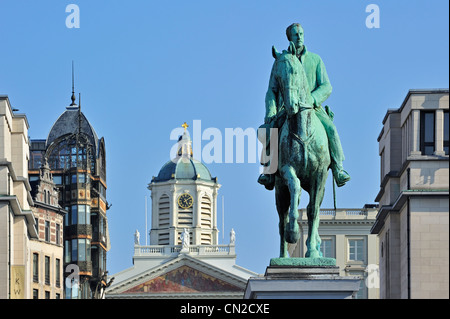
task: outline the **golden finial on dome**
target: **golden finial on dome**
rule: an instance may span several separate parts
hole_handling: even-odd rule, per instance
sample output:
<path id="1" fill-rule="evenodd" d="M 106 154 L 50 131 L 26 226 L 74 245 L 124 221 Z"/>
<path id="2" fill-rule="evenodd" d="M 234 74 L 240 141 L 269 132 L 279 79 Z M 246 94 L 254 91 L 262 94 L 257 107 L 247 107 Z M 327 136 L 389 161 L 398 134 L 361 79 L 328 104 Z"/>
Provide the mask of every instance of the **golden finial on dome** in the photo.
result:
<path id="1" fill-rule="evenodd" d="M 182 126 L 185 130 L 186 132 L 186 130 L 189 125 L 188 125 L 185 121 L 183 125 L 182 123 Z"/>

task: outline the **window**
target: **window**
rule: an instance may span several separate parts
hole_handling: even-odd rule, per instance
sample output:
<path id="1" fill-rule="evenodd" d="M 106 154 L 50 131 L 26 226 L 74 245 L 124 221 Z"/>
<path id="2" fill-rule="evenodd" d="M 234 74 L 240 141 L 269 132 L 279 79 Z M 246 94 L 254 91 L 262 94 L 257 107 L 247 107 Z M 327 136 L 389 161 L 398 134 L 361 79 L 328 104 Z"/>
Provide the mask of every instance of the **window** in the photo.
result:
<path id="1" fill-rule="evenodd" d="M 90 206 L 88 205 L 78 205 L 78 224 L 90 224 Z"/>
<path id="2" fill-rule="evenodd" d="M 444 129 L 443 136 L 444 134 L 443 148 L 446 155 L 449 155 L 449 111 L 444 111 L 444 123 L 443 127 Z"/>
<path id="3" fill-rule="evenodd" d="M 45 221 L 45 241 L 48 242 L 50 241 L 50 223 L 49 221 Z"/>
<path id="4" fill-rule="evenodd" d="M 77 261 L 78 255 L 78 240 L 76 239 L 72 239 L 71 244 L 71 260 L 73 261 Z"/>
<path id="5" fill-rule="evenodd" d="M 86 206 L 84 205 L 78 205 L 78 224 L 86 224 Z"/>
<path id="6" fill-rule="evenodd" d="M 101 247 L 97 250 L 99 250 L 99 267 L 100 271 L 104 271 L 106 268 L 106 255 L 103 249 Z"/>
<path id="7" fill-rule="evenodd" d="M 61 262 L 60 264 L 60 259 L 56 259 L 55 262 L 55 281 L 56 287 L 60 287 L 61 270 L 60 268 Z"/>
<path id="8" fill-rule="evenodd" d="M 99 216 L 99 236 L 103 235 L 104 228 L 104 224 L 103 217 L 101 216 Z"/>
<path id="9" fill-rule="evenodd" d="M 71 223 L 72 225 L 79 224 L 83 225 L 87 225 L 91 223 L 90 209 L 90 205 L 72 205 L 70 209 L 70 213 L 71 217 L 70 216 Z"/>
<path id="10" fill-rule="evenodd" d="M 39 297 L 39 290 L 37 289 L 33 289 L 33 299 L 38 299 Z"/>
<path id="11" fill-rule="evenodd" d="M 74 225 L 78 223 L 78 206 L 76 205 L 72 205 L 71 208 L 71 224 Z"/>
<path id="12" fill-rule="evenodd" d="M 78 242 L 78 260 L 81 261 L 86 261 L 86 239 L 79 239 Z"/>
<path id="13" fill-rule="evenodd" d="M 50 284 L 50 258 L 49 256 L 45 256 L 45 284 L 48 285 Z"/>
<path id="14" fill-rule="evenodd" d="M 92 264 L 93 276 L 99 276 L 99 268 L 98 270 L 99 265 L 99 261 L 98 248 L 96 245 L 92 245 L 91 248 L 91 258 Z"/>
<path id="15" fill-rule="evenodd" d="M 73 278 L 66 278 L 65 291 L 65 298 L 68 299 L 77 299 L 79 296 L 79 282 L 77 279 Z M 70 283 L 71 284 L 67 284 L 67 279 L 69 279 Z"/>
<path id="16" fill-rule="evenodd" d="M 322 253 L 322 256 L 328 258 L 334 258 L 334 252 L 333 243 L 332 239 L 322 239 L 320 249 Z"/>
<path id="17" fill-rule="evenodd" d="M 34 282 L 38 282 L 39 280 L 39 255 L 37 253 L 33 253 L 33 280 Z"/>
<path id="18" fill-rule="evenodd" d="M 352 261 L 363 261 L 364 259 L 364 240 L 362 239 L 350 239 L 348 240 L 349 252 L 348 259 Z"/>
<path id="19" fill-rule="evenodd" d="M 90 242 L 90 240 L 88 239 L 78 239 L 78 261 L 91 261 Z"/>
<path id="20" fill-rule="evenodd" d="M 66 263 L 70 263 L 71 261 L 71 241 L 69 240 L 65 240 L 64 251 L 64 262 Z"/>
<path id="21" fill-rule="evenodd" d="M 104 185 L 100 183 L 98 184 L 99 186 L 100 195 L 104 198 L 106 198 L 106 190 L 105 186 L 102 186 Z"/>
<path id="22" fill-rule="evenodd" d="M 50 299 L 50 292 L 49 291 L 45 291 L 45 299 Z"/>
<path id="23" fill-rule="evenodd" d="M 56 244 L 59 245 L 60 245 L 60 224 L 56 224 Z"/>
<path id="24" fill-rule="evenodd" d="M 53 178 L 54 183 L 58 185 L 62 184 L 62 176 L 60 175 L 54 175 Z"/>
<path id="25" fill-rule="evenodd" d="M 420 144 L 422 155 L 433 155 L 435 148 L 435 113 L 432 111 L 426 111 L 421 113 L 420 126 Z"/>
<path id="26" fill-rule="evenodd" d="M 78 183 L 84 184 L 85 182 L 86 184 L 86 174 L 84 173 L 79 173 L 78 176 Z"/>

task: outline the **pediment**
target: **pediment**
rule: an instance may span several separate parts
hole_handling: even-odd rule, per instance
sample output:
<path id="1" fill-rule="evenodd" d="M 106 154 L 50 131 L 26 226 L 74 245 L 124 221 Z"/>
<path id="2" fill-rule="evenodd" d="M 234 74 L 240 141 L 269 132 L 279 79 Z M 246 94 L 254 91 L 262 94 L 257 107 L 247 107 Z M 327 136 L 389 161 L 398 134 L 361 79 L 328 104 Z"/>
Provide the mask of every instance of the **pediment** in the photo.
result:
<path id="1" fill-rule="evenodd" d="M 132 275 L 128 278 L 124 278 L 119 282 L 109 288 L 107 293 L 110 297 L 127 296 L 134 298 L 169 295 L 173 296 L 182 295 L 214 295 L 218 294 L 233 295 L 243 293 L 247 280 L 218 267 L 189 256 L 181 256 L 158 266 L 157 266 L 137 275 Z"/>
<path id="2" fill-rule="evenodd" d="M 134 287 L 128 289 L 121 293 L 125 294 L 130 293 L 134 294 L 145 293 L 188 293 L 211 292 L 240 292 L 242 289 L 225 281 L 188 266 L 184 265 L 144 282 Z"/>

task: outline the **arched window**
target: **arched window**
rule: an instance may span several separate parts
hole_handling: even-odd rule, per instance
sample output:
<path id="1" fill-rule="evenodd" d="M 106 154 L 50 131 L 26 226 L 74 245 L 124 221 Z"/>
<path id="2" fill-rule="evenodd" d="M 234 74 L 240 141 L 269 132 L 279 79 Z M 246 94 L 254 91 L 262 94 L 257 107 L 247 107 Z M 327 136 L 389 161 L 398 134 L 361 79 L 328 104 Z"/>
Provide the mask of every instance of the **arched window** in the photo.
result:
<path id="1" fill-rule="evenodd" d="M 95 151 L 92 145 L 90 144 L 88 139 L 82 134 L 78 137 L 78 147 L 77 144 L 77 139 L 75 134 L 72 134 L 61 137 L 53 142 L 47 149 L 47 156 L 49 165 L 51 169 L 63 169 L 65 170 L 74 167 L 82 168 L 86 169 L 90 168 L 91 172 L 95 174 Z"/>

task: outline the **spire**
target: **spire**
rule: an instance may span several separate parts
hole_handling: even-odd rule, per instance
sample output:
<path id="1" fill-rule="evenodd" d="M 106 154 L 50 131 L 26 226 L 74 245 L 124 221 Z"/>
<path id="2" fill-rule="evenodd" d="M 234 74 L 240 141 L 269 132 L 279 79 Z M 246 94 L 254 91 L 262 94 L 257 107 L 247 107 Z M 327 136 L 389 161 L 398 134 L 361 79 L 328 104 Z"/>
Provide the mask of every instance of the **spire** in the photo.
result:
<path id="1" fill-rule="evenodd" d="M 184 129 L 184 134 L 179 137 L 178 144 L 179 144 L 178 149 L 178 156 L 186 157 L 189 158 L 193 156 L 192 147 L 192 142 L 190 138 L 189 132 L 187 131 L 187 127 L 189 126 L 185 121 L 183 125 L 181 125 Z"/>
<path id="2" fill-rule="evenodd" d="M 81 134 L 81 93 L 79 93 L 79 98 L 78 115 L 78 135 Z"/>
<path id="3" fill-rule="evenodd" d="M 74 63 L 72 60 L 72 97 L 71 95 L 72 104 L 69 106 L 76 106 L 75 99 L 76 101 L 76 98 L 74 92 Z"/>

